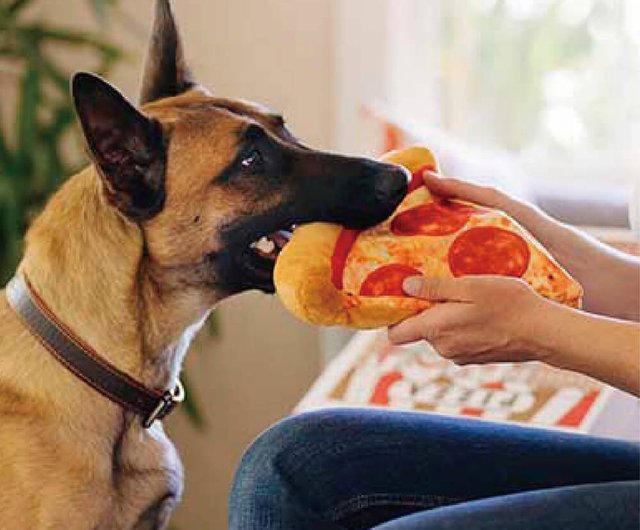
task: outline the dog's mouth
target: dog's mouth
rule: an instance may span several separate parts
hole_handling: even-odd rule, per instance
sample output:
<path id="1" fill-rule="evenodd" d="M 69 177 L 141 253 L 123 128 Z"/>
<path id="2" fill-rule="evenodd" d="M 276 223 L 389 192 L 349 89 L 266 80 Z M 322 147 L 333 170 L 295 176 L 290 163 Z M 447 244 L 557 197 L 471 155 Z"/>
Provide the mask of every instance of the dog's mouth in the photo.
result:
<path id="1" fill-rule="evenodd" d="M 295 229 L 295 225 L 291 225 L 288 229 L 278 231 L 262 237 L 249 245 L 249 251 L 255 256 L 262 260 L 268 260 L 274 264 L 280 252 L 289 241 Z"/>
<path id="2" fill-rule="evenodd" d="M 317 182 L 311 178 L 304 187 L 298 186 L 292 190 L 289 198 L 276 207 L 258 214 L 246 214 L 221 230 L 223 249 L 215 255 L 219 278 L 229 288 L 230 294 L 248 289 L 258 289 L 267 293 L 274 293 L 274 268 L 279 255 L 290 239 L 296 225 L 313 222 L 329 222 L 352 228 L 363 229 L 381 222 L 391 215 L 406 194 L 407 186 L 406 172 L 396 167 L 372 162 L 354 162 L 337 157 L 340 163 L 334 172 L 348 174 L 347 170 L 354 164 L 356 176 L 349 179 L 323 179 Z"/>
<path id="3" fill-rule="evenodd" d="M 276 261 L 280 253 L 289 241 L 295 229 L 295 225 L 291 225 L 284 229 L 266 235 L 251 243 L 242 255 L 242 262 L 248 273 L 252 276 L 256 286 L 270 293 L 275 290 L 273 282 L 273 273 Z"/>
<path id="4" fill-rule="evenodd" d="M 259 236 L 243 247 L 239 248 L 234 260 L 235 264 L 235 277 L 240 288 L 255 288 L 268 293 L 275 292 L 273 274 L 276 261 L 280 253 L 289 241 L 296 227 L 296 224 L 287 224 L 282 228 Z"/>

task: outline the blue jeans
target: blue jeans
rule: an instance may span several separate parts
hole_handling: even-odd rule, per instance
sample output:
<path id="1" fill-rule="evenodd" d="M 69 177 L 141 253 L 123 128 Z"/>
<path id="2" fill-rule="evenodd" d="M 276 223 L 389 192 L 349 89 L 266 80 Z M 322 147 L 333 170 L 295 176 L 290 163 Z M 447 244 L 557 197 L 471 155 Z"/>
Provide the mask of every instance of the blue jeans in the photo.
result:
<path id="1" fill-rule="evenodd" d="M 286 418 L 262 434 L 246 452 L 237 471 L 230 502 L 230 529 L 235 530 L 418 530 L 437 529 L 460 530 L 548 530 L 637 530 L 639 526 L 639 493 L 640 447 L 636 444 L 523 427 L 418 414 L 368 410 L 333 409 Z"/>

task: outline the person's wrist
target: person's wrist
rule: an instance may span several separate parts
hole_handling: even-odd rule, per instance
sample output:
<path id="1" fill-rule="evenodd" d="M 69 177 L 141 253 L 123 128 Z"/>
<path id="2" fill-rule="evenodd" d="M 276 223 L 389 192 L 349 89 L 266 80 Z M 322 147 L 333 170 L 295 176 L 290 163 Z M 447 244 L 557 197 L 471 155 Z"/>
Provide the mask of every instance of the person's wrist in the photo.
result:
<path id="1" fill-rule="evenodd" d="M 524 349 L 531 359 L 553 365 L 557 365 L 562 362 L 559 358 L 559 351 L 557 347 L 558 330 L 562 327 L 561 323 L 566 318 L 562 306 L 538 295 L 534 294 L 535 299 L 529 304 L 524 316 L 524 325 L 520 326 L 521 339 Z"/>
<path id="2" fill-rule="evenodd" d="M 536 228 L 545 220 L 546 216 L 539 208 L 531 204 L 506 196 L 503 210 L 530 231 L 532 231 Z"/>

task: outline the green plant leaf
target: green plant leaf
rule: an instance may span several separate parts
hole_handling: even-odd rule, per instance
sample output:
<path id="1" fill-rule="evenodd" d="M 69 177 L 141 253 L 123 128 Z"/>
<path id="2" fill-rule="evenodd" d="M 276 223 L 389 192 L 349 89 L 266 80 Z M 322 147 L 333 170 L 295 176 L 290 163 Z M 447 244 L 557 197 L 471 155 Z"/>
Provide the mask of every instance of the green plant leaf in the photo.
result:
<path id="1" fill-rule="evenodd" d="M 214 311 L 212 311 L 209 316 L 207 320 L 207 327 L 210 337 L 218 337 L 220 334 L 220 323 L 218 314 Z"/>
<path id="2" fill-rule="evenodd" d="M 181 381 L 185 390 L 185 399 L 181 407 L 193 425 L 199 429 L 203 429 L 206 423 L 198 401 L 187 374 L 183 372 L 181 375 Z"/>
<path id="3" fill-rule="evenodd" d="M 11 15 L 15 15 L 19 13 L 19 11 L 28 6 L 33 0 L 15 0 L 11 2 L 7 8 L 8 13 Z"/>
<path id="4" fill-rule="evenodd" d="M 99 25 L 103 26 L 107 24 L 108 20 L 108 16 L 109 10 L 114 4 L 113 0 L 89 0 L 90 7 L 92 8 L 95 18 Z"/>
<path id="5" fill-rule="evenodd" d="M 7 174 L 0 173 L 0 226 L 2 229 L 1 237 L 2 243 L 0 254 L 0 284 L 3 285 L 11 277 L 20 257 L 22 249 L 22 229 L 20 205 Z"/>
<path id="6" fill-rule="evenodd" d="M 12 159 L 7 142 L 5 138 L 5 132 L 0 127 L 0 178 L 2 178 L 2 172 L 9 172 L 9 168 L 12 164 Z M 4 123 L 3 122 L 2 117 L 2 108 L 0 104 L 0 124 Z"/>
<path id="7" fill-rule="evenodd" d="M 11 158 L 10 153 L 7 147 L 6 141 L 4 135 L 4 131 L 0 130 L 0 174 L 4 170 L 8 169 L 11 164 Z"/>
<path id="8" fill-rule="evenodd" d="M 33 39 L 44 39 L 62 44 L 92 47 L 102 52 L 109 53 L 117 57 L 121 55 L 121 50 L 115 45 L 91 33 L 82 31 L 56 28 L 46 26 L 39 24 L 34 24 L 24 27 L 22 31 L 31 34 Z"/>
<path id="9" fill-rule="evenodd" d="M 38 57 L 38 63 L 42 73 L 46 75 L 61 93 L 70 101 L 69 96 L 69 76 L 61 70 L 48 58 L 44 55 Z"/>
<path id="10" fill-rule="evenodd" d="M 19 186 L 24 186 L 27 179 L 32 169 L 32 162 L 37 139 L 38 131 L 37 115 L 40 98 L 40 72 L 29 64 L 22 78 L 20 93 L 20 101 L 18 106 L 16 130 L 17 132 L 17 149 L 15 160 L 16 172 L 19 178 L 17 184 Z"/>

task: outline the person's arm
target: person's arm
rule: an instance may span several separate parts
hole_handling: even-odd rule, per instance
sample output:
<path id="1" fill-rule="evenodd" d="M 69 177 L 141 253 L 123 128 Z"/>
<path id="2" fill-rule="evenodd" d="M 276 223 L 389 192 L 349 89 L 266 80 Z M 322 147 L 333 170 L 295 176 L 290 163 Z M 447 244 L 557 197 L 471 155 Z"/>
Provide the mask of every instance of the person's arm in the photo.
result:
<path id="1" fill-rule="evenodd" d="M 640 397 L 640 324 L 586 313 L 563 306 L 556 305 L 553 310 L 538 323 L 539 328 L 536 335 L 538 339 L 540 350 L 544 352 L 546 362 L 555 366 L 583 373 Z"/>
<path id="2" fill-rule="evenodd" d="M 571 227 L 553 219 L 534 206 L 519 201 L 495 189 L 476 185 L 452 178 L 444 178 L 427 171 L 424 176 L 425 183 L 432 192 L 448 197 L 466 200 L 502 210 L 514 218 L 542 243 L 565 269 L 584 287 L 584 308 L 590 312 L 622 319 L 640 321 L 640 259 L 621 253 L 610 247 Z"/>
<path id="3" fill-rule="evenodd" d="M 507 277 L 471 276 L 455 279 L 443 279 L 416 277 L 405 280 L 404 289 L 410 295 L 441 303 L 390 328 L 388 337 L 393 343 L 400 344 L 427 339 L 439 353 L 459 364 L 502 362 L 541 361 L 554 366 L 580 372 L 636 395 L 640 395 L 640 324 L 589 314 L 563 306 L 543 298 L 521 280 Z"/>

